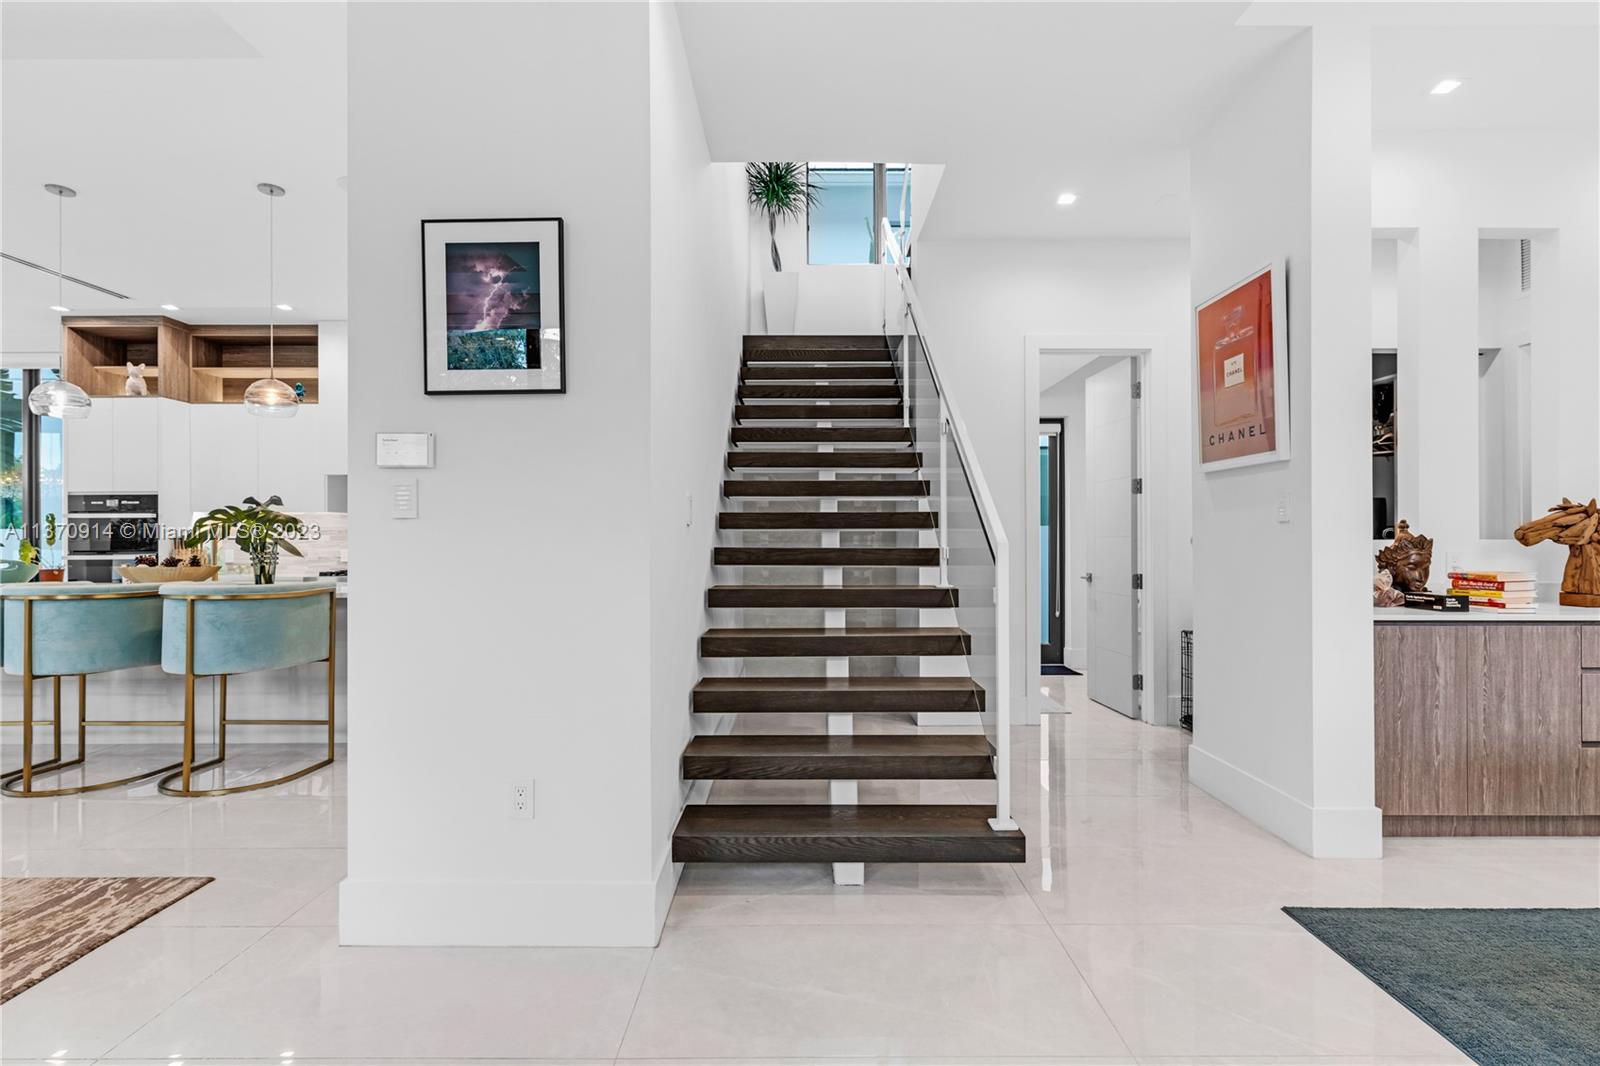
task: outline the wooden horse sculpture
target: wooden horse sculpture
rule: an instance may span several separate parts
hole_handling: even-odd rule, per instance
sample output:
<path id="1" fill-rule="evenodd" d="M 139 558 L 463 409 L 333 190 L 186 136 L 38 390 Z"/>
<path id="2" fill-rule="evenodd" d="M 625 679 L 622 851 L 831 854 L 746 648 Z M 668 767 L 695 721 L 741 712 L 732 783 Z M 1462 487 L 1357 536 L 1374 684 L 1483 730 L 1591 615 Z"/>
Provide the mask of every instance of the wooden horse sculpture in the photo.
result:
<path id="1" fill-rule="evenodd" d="M 1594 498 L 1585 505 L 1563 498 L 1560 504 L 1551 507 L 1545 516 L 1522 525 L 1514 533 L 1515 540 L 1527 547 L 1551 539 L 1568 546 L 1569 556 L 1564 572 L 1559 599 L 1561 605 L 1600 608 L 1600 508 Z"/>

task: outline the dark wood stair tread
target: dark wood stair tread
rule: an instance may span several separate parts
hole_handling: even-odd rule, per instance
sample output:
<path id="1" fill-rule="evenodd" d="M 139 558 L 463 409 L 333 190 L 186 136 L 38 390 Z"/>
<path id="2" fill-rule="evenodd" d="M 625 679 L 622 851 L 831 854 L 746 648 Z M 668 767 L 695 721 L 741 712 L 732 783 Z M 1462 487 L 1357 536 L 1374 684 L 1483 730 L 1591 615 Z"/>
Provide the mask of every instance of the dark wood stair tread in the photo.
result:
<path id="1" fill-rule="evenodd" d="M 740 421 L 755 420 L 800 420 L 837 422 L 841 420 L 863 419 L 900 421 L 903 415 L 902 404 L 896 403 L 785 404 L 754 404 L 740 403 L 735 405 L 735 418 Z"/>
<path id="2" fill-rule="evenodd" d="M 699 680 L 691 694 L 694 713 L 854 713 L 983 712 L 987 694 L 977 682 L 967 677 L 710 677 Z"/>
<path id="3" fill-rule="evenodd" d="M 769 530 L 792 529 L 836 530 L 896 530 L 937 528 L 937 513 L 930 511 L 900 510 L 896 511 L 864 510 L 836 511 L 788 511 L 761 510 L 757 511 L 726 511 L 719 514 L 719 528 L 734 530 Z"/>
<path id="4" fill-rule="evenodd" d="M 743 343 L 743 354 L 748 357 L 765 356 L 794 352 L 806 354 L 819 353 L 834 355 L 841 353 L 871 353 L 887 358 L 891 351 L 889 341 L 881 335 L 798 335 L 766 334 L 762 335 L 745 335 Z"/>
<path id="5" fill-rule="evenodd" d="M 750 426 L 734 426 L 730 439 L 736 444 L 749 443 L 895 443 L 912 444 L 913 431 L 906 427 L 837 426 L 831 427 Z"/>
<path id="6" fill-rule="evenodd" d="M 896 400 L 900 398 L 900 390 L 897 384 L 850 383 L 834 384 L 815 384 L 784 382 L 749 382 L 740 384 L 739 393 L 740 399 L 787 399 Z"/>
<path id="7" fill-rule="evenodd" d="M 785 585 L 716 585 L 708 589 L 707 606 L 713 608 L 830 607 L 835 608 L 934 608 L 955 607 L 959 601 L 956 588 L 931 585 L 859 585 L 837 586 Z"/>
<path id="8" fill-rule="evenodd" d="M 854 479 L 757 479 L 725 480 L 723 486 L 724 496 L 745 498 L 778 497 L 924 497 L 929 495 L 929 481 L 911 478 L 885 478 L 872 480 Z"/>
<path id="9" fill-rule="evenodd" d="M 865 735 L 833 736 L 812 734 L 808 735 L 733 735 L 699 736 L 691 740 L 682 757 L 682 776 L 686 779 L 808 779 L 993 779 L 993 749 L 984 735 Z"/>
<path id="10" fill-rule="evenodd" d="M 715 547 L 713 561 L 715 565 L 738 566 L 866 566 L 933 567 L 939 565 L 939 549 L 932 547 Z"/>
<path id="11" fill-rule="evenodd" d="M 894 364 L 886 360 L 875 364 L 861 365 L 796 365 L 790 364 L 774 366 L 746 365 L 741 369 L 741 381 L 858 381 L 863 380 L 892 384 L 896 381 Z"/>
<path id="12" fill-rule="evenodd" d="M 1025 862 L 1025 838 L 1020 830 L 995 831 L 987 824 L 995 809 L 986 805 L 762 805 L 705 804 L 686 806 L 673 835 L 673 861 L 743 862 Z"/>
<path id="13" fill-rule="evenodd" d="M 726 457 L 729 468 L 744 469 L 806 468 L 821 469 L 874 468 L 916 468 L 922 465 L 921 453 L 908 450 L 843 449 L 827 452 L 812 450 L 751 449 L 730 451 Z"/>
<path id="14" fill-rule="evenodd" d="M 958 627 L 870 627 L 814 628 L 760 627 L 756 628 L 714 628 L 705 631 L 700 641 L 701 655 L 705 657 L 861 656 L 888 655 L 965 656 L 971 652 L 971 636 Z"/>

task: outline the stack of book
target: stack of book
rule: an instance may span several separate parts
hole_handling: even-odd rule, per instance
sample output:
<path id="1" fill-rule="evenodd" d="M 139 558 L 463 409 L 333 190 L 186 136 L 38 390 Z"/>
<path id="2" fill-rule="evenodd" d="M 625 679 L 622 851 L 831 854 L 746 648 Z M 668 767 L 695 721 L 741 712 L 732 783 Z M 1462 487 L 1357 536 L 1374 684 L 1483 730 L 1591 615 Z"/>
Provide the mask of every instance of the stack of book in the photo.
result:
<path id="1" fill-rule="evenodd" d="M 1517 571 L 1454 571 L 1449 574 L 1451 585 L 1449 594 L 1467 597 L 1472 607 L 1506 611 L 1529 612 L 1535 610 L 1536 590 L 1536 576 L 1533 572 Z"/>

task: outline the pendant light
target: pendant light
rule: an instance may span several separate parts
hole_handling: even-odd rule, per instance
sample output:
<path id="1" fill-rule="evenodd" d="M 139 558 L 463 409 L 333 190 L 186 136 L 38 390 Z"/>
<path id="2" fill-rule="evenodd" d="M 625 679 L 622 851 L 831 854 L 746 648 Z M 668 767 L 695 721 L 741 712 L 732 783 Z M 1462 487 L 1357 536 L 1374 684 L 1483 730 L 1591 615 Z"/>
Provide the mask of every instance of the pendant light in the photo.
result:
<path id="1" fill-rule="evenodd" d="M 28 407 L 36 416 L 62 418 L 84 418 L 88 416 L 92 401 L 82 388 L 59 377 L 42 382 L 30 391 L 28 397 Z M 63 204 L 65 199 L 77 197 L 76 191 L 69 187 L 53 183 L 44 185 L 46 191 L 57 198 L 58 206 L 58 303 L 50 307 L 51 311 L 63 314 L 71 312 L 64 304 L 63 259 Z"/>
<path id="2" fill-rule="evenodd" d="M 269 289 L 268 309 L 269 331 L 269 376 L 252 382 L 244 392 L 243 401 L 247 411 L 253 415 L 269 418 L 288 418 L 294 416 L 300 403 L 299 396 L 290 385 L 276 378 L 275 367 L 275 327 L 274 316 L 276 309 L 274 286 L 274 210 L 275 200 L 285 195 L 284 187 L 269 183 L 259 183 L 255 188 L 269 199 Z"/>

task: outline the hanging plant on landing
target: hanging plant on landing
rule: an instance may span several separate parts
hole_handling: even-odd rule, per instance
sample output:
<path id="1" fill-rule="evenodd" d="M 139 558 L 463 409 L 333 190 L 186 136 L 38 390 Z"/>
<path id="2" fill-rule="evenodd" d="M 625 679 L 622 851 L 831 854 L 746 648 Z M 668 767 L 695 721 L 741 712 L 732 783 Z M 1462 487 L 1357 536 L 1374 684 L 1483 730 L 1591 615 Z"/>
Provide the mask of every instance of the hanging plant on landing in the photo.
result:
<path id="1" fill-rule="evenodd" d="M 782 264 L 776 240 L 776 226 L 779 219 L 800 220 L 815 203 L 818 186 L 812 183 L 805 163 L 767 162 L 763 163 L 747 163 L 746 170 L 749 203 L 768 218 L 773 270 L 781 272 Z"/>

